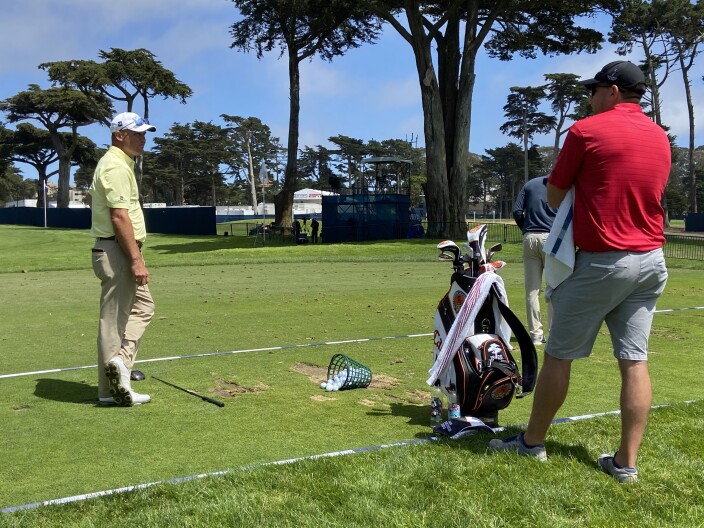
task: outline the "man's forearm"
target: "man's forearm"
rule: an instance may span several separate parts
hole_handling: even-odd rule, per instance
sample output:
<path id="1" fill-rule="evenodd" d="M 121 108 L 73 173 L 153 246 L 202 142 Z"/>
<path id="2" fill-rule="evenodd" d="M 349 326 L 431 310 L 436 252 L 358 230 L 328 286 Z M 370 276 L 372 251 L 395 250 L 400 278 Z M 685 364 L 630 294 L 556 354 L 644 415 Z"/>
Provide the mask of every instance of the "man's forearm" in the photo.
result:
<path id="1" fill-rule="evenodd" d="M 128 257 L 132 261 L 141 259 L 141 253 L 135 239 L 134 231 L 127 209 L 111 209 L 111 218 L 117 241 L 123 251 Z"/>

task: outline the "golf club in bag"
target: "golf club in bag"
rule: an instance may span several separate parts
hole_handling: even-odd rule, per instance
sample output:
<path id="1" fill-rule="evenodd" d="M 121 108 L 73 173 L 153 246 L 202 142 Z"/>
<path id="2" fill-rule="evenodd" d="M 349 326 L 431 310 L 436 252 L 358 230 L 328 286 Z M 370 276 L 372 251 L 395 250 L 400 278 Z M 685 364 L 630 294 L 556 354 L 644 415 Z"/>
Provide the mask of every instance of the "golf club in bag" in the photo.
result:
<path id="1" fill-rule="evenodd" d="M 476 429 L 489 429 L 498 425 L 498 412 L 508 406 L 515 396 L 519 398 L 526 396 L 533 390 L 537 375 L 537 353 L 527 330 L 508 306 L 508 301 L 502 279 L 496 272 L 507 264 L 502 261 L 490 261 L 494 254 L 502 249 L 501 244 L 494 245 L 486 253 L 485 242 L 488 230 L 486 225 L 478 225 L 467 232 L 467 243 L 461 248 L 451 241 L 442 241 L 437 247 L 440 251 L 439 260 L 452 262 L 453 271 L 449 290 L 440 301 L 434 319 L 433 365 L 429 371 L 428 385 L 437 385 L 455 407 L 459 406 L 459 418 L 450 419 L 434 428 L 435 432 L 455 438 Z M 520 350 L 520 370 L 511 352 L 510 337 L 514 333 Z"/>

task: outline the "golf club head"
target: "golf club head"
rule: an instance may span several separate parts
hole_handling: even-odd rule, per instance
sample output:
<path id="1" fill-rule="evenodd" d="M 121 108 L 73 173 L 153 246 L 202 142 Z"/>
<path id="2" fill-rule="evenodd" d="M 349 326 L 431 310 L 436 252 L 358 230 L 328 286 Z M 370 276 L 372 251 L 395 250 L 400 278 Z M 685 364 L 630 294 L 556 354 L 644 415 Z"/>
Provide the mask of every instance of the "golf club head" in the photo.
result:
<path id="1" fill-rule="evenodd" d="M 502 245 L 501 243 L 497 243 L 490 247 L 490 248 L 485 259 L 489 262 L 490 262 L 494 254 L 502 250 Z"/>
<path id="2" fill-rule="evenodd" d="M 439 258 L 441 260 L 449 260 L 446 255 L 452 255 L 454 261 L 457 261 L 459 259 L 460 249 L 457 244 L 450 240 L 446 240 L 441 242 L 437 245 L 437 249 L 441 251 Z"/>
<path id="3" fill-rule="evenodd" d="M 133 381 L 141 381 L 145 379 L 145 375 L 141 371 L 137 370 L 132 370 L 130 375 L 130 379 Z"/>

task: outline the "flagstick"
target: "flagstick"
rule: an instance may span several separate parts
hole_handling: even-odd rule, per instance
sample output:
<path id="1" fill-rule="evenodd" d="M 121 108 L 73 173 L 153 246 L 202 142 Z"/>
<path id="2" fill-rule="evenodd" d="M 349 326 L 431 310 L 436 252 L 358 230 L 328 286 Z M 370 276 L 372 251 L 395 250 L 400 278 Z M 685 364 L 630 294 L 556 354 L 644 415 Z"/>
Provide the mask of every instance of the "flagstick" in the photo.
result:
<path id="1" fill-rule="evenodd" d="M 263 243 L 265 246 L 266 240 L 266 214 L 265 193 L 265 186 L 266 185 L 262 184 L 262 198 L 263 220 L 262 228 L 263 236 Z"/>
<path id="2" fill-rule="evenodd" d="M 47 205 L 46 186 L 47 184 L 45 179 L 42 186 L 43 188 L 43 202 L 44 208 L 44 228 L 47 228 Z"/>
<path id="3" fill-rule="evenodd" d="M 259 178 L 260 182 L 262 186 L 262 204 L 263 222 L 262 224 L 263 240 L 264 245 L 266 241 L 266 214 L 265 191 L 265 186 L 267 185 L 268 181 L 266 162 L 267 161 L 263 160 L 260 167 Z"/>

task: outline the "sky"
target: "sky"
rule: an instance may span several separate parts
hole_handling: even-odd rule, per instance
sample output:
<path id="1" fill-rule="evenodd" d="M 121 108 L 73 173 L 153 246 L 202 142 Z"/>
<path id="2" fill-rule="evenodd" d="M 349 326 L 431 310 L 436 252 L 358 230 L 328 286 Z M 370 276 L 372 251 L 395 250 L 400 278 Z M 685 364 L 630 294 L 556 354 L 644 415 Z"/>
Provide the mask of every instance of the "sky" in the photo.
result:
<path id="1" fill-rule="evenodd" d="M 49 88 L 47 73 L 37 67 L 40 63 L 73 59 L 98 60 L 98 50 L 145 48 L 194 91 L 186 104 L 160 98 L 150 100 L 150 121 L 158 127 L 154 137 L 166 133 L 174 123 L 184 124 L 197 120 L 222 124 L 221 114 L 260 118 L 285 145 L 289 118 L 289 89 L 286 57 L 274 51 L 257 60 L 255 53 L 231 49 L 230 26 L 239 18 L 239 12 L 231 0 L 0 0 L 0 99 L 11 97 L 33 83 Z M 411 46 L 387 25 L 378 43 L 354 49 L 330 63 L 318 58 L 301 64 L 301 103 L 299 148 L 318 145 L 334 148 L 327 138 L 340 134 L 364 140 L 405 139 L 423 147 L 423 119 L 419 86 Z M 584 54 L 503 62 L 479 53 L 473 105 L 470 151 L 480 154 L 515 140 L 498 131 L 505 118 L 502 111 L 511 86 L 534 86 L 544 83 L 544 73 L 571 73 L 590 79 L 605 63 L 622 59 L 608 43 L 597 54 Z M 687 110 L 681 77 L 675 76 L 663 87 L 664 118 L 682 147 L 688 142 Z M 692 70 L 692 80 L 697 124 L 701 122 L 704 105 L 703 61 Z M 96 124 L 79 130 L 102 147 L 109 142 L 108 128 Z M 608 20 L 598 19 L 589 23 L 606 34 Z M 534 138 L 539 146 L 552 146 L 553 139 L 549 136 Z M 25 178 L 36 178 L 31 167 L 21 165 Z M 704 143 L 704 133 L 697 127 L 697 145 Z M 125 111 L 124 102 L 115 102 L 116 111 Z M 633 55 L 626 58 L 636 62 L 642 57 Z M 139 104 L 134 111 L 143 112 Z"/>

